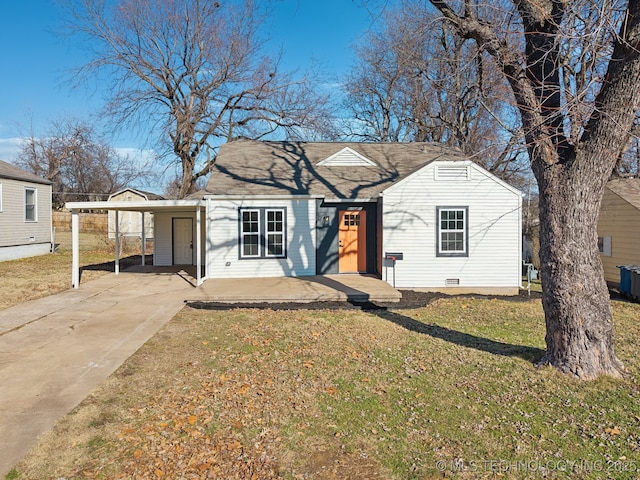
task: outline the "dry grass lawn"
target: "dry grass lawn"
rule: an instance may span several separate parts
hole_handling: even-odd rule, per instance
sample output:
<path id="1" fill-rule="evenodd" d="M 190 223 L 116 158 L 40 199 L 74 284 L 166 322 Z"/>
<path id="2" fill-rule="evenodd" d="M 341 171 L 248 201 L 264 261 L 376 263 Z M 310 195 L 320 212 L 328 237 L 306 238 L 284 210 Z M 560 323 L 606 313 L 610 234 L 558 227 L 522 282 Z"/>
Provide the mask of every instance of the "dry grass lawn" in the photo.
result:
<path id="1" fill-rule="evenodd" d="M 59 245 L 55 253 L 46 255 L 11 261 L 0 262 L 0 310 L 26 301 L 39 298 L 63 291 L 71 287 L 71 267 L 72 263 L 71 246 L 71 232 L 58 232 L 56 236 L 56 243 Z M 105 235 L 88 233 L 81 233 L 80 241 L 81 284 L 113 271 L 114 247 L 113 242 L 108 240 Z M 122 265 L 126 265 L 127 261 L 134 262 L 137 258 L 122 259 Z M 127 252 L 131 254 L 140 252 Z"/>
<path id="2" fill-rule="evenodd" d="M 624 380 L 601 379 L 583 384 L 548 368 L 536 369 L 532 364 L 544 348 L 544 325 L 540 301 L 475 298 L 443 298 L 419 309 L 364 312 L 357 310 L 279 310 L 238 309 L 226 311 L 184 309 L 88 398 L 61 421 L 11 473 L 10 479 L 194 479 L 198 478 L 295 479 L 560 478 L 638 478 L 640 465 L 640 362 L 637 355 L 640 305 L 614 301 L 618 352 L 629 372 Z"/>

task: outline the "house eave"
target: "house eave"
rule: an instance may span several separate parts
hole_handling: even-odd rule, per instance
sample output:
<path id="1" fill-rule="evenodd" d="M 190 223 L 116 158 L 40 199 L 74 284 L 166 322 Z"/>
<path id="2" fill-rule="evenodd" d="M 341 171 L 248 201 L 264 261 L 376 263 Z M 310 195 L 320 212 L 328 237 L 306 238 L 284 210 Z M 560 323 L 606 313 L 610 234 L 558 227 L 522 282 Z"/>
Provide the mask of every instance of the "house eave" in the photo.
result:
<path id="1" fill-rule="evenodd" d="M 133 202 L 125 201 L 107 201 L 85 202 L 68 202 L 65 204 L 67 209 L 71 211 L 82 210 L 107 210 L 130 211 L 141 211 L 176 210 L 195 209 L 200 207 L 203 208 L 207 205 L 203 200 L 150 200 Z"/>
<path id="2" fill-rule="evenodd" d="M 298 200 L 313 199 L 320 199 L 324 198 L 324 195 L 313 195 L 305 194 L 301 195 L 291 194 L 278 194 L 270 195 L 262 194 L 258 195 L 244 194 L 235 194 L 231 195 L 225 194 L 221 195 L 217 194 L 208 194 L 203 197 L 206 200 L 279 200 L 294 199 Z"/>

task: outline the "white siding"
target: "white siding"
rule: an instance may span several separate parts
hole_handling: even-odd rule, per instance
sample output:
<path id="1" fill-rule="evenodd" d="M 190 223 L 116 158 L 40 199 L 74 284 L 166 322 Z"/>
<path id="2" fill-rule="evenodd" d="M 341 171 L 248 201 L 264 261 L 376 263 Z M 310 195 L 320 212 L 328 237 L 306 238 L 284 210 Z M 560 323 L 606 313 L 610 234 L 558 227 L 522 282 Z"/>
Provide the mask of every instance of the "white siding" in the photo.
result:
<path id="1" fill-rule="evenodd" d="M 0 184 L 2 184 L 2 210 L 0 214 L 0 247 L 14 247 L 24 245 L 51 244 L 51 223 L 52 219 L 51 204 L 51 186 L 48 185 L 10 179 L 0 178 Z M 36 190 L 36 221 L 25 221 L 25 188 L 30 188 Z M 18 258 L 32 255 L 24 252 L 49 250 L 46 248 L 34 247 L 34 248 L 15 250 L 18 254 L 12 258 Z"/>
<path id="2" fill-rule="evenodd" d="M 208 252 L 207 278 L 237 278 L 316 275 L 316 269 L 315 201 L 308 199 L 293 200 L 274 197 L 272 200 L 233 200 L 209 199 L 207 228 L 208 232 L 207 248 Z M 262 258 L 240 259 L 239 242 L 239 208 L 286 208 L 286 243 L 287 253 L 286 258 Z"/>
<path id="3" fill-rule="evenodd" d="M 459 280 L 458 289 L 517 288 L 521 283 L 521 197 L 518 192 L 499 181 L 489 173 L 470 163 L 469 179 L 464 178 L 445 180 L 435 175 L 434 169 L 447 163 L 435 162 L 385 191 L 383 198 L 383 252 L 402 252 L 405 258 L 397 261 L 395 271 L 395 285 L 399 288 L 426 288 L 446 291 L 447 280 Z M 469 251 L 467 257 L 437 257 L 436 252 L 437 222 L 436 207 L 468 207 L 468 241 Z M 392 283 L 392 270 L 388 269 L 387 280 Z"/>
<path id="4" fill-rule="evenodd" d="M 196 264 L 196 259 L 195 255 L 196 249 L 196 213 L 192 210 L 181 212 L 174 211 L 168 212 L 154 211 L 154 230 L 155 234 L 154 241 L 154 265 L 159 266 L 169 266 L 173 264 L 172 233 L 172 218 L 191 218 L 193 221 L 193 259 L 192 264 Z M 203 257 L 204 259 L 204 251 L 206 244 L 204 240 L 206 236 L 205 220 L 205 216 L 201 215 L 201 225 Z"/>

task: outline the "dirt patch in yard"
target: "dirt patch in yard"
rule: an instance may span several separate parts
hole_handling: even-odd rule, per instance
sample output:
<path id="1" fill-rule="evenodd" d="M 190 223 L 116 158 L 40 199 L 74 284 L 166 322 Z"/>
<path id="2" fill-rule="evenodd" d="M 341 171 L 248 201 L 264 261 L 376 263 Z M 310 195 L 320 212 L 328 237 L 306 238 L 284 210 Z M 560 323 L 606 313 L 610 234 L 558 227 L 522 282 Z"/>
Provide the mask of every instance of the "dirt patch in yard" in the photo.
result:
<path id="1" fill-rule="evenodd" d="M 240 308 L 251 308 L 281 310 L 329 310 L 342 309 L 362 310 L 413 309 L 425 307 L 442 298 L 455 298 L 442 293 L 422 292 L 410 290 L 400 290 L 402 296 L 399 302 L 348 302 L 330 301 L 301 303 L 291 302 L 269 302 L 249 303 L 233 302 L 235 303 L 194 301 L 187 304 L 191 307 L 196 309 L 213 310 L 224 310 Z M 524 302 L 541 299 L 541 293 L 521 290 L 519 294 L 514 296 L 457 295 L 456 298 L 469 298 L 498 299 L 515 302 Z"/>

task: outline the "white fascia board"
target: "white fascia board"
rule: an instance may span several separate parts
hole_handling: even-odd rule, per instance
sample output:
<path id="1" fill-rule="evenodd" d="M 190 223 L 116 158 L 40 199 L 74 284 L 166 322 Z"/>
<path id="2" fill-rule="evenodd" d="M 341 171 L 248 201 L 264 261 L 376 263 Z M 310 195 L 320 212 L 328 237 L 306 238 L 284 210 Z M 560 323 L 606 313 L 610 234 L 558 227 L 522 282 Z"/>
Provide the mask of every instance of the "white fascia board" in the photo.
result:
<path id="1" fill-rule="evenodd" d="M 383 194 L 379 194 L 377 197 L 365 198 L 346 199 L 342 198 L 324 198 L 325 203 L 374 203 L 378 201 L 378 198 Z"/>
<path id="2" fill-rule="evenodd" d="M 113 202 L 107 201 L 85 202 L 67 202 L 65 205 L 67 209 L 71 211 L 76 210 L 119 210 L 142 211 L 149 211 L 167 209 L 189 208 L 194 209 L 198 207 L 205 207 L 206 203 L 201 200 L 151 200 L 135 202 L 121 201 Z"/>
<path id="3" fill-rule="evenodd" d="M 498 177 L 474 162 L 471 162 L 471 167 L 478 171 L 480 173 L 488 177 L 505 188 L 521 198 L 525 195 L 522 191 L 514 187 Z"/>

